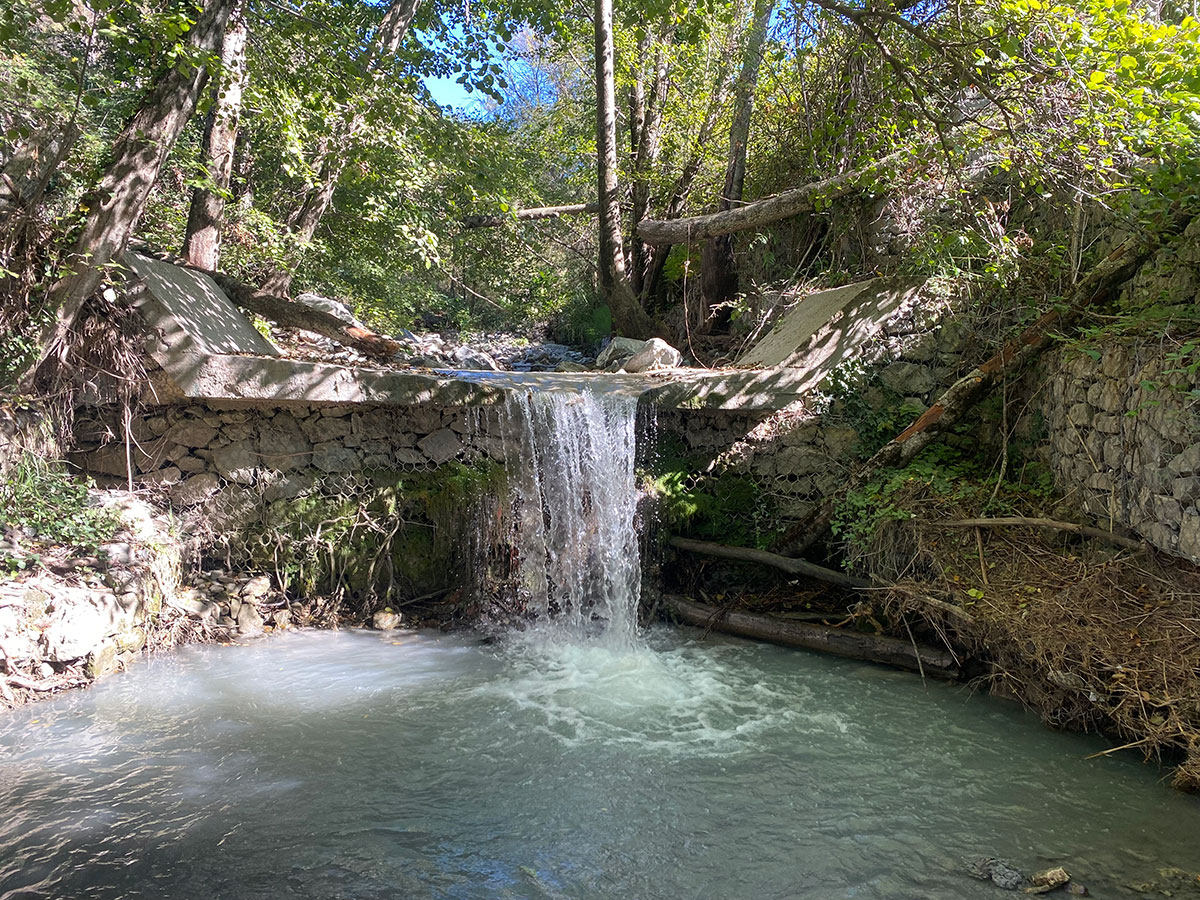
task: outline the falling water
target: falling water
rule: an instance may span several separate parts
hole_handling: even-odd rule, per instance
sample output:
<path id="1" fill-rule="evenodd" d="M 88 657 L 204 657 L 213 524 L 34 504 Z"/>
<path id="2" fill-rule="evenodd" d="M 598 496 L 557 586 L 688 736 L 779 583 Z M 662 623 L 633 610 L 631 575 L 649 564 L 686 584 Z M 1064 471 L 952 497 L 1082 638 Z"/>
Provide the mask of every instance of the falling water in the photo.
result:
<path id="1" fill-rule="evenodd" d="M 520 587 L 529 610 L 536 615 L 540 630 L 572 638 L 599 638 L 609 646 L 632 646 L 637 636 L 637 611 L 640 592 L 640 558 L 635 523 L 638 494 L 635 472 L 637 398 L 616 393 L 539 391 L 511 393 L 508 401 L 510 474 L 516 518 L 515 543 L 519 558 Z"/>

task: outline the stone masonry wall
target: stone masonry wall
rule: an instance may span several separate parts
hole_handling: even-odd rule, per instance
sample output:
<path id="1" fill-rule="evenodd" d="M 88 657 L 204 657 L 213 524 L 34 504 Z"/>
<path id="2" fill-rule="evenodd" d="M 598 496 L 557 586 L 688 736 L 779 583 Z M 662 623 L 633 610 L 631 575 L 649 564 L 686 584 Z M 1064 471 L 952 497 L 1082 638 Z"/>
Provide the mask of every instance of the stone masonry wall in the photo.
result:
<path id="1" fill-rule="evenodd" d="M 129 447 L 122 438 L 119 424 L 103 414 L 79 417 L 76 426 L 77 451 L 73 460 L 89 472 L 124 478 L 131 463 L 136 484 L 166 486 L 169 499 L 178 507 L 195 506 L 228 486 L 256 487 L 268 501 L 293 498 L 318 482 L 365 472 L 430 470 L 453 460 L 470 462 L 485 456 L 503 460 L 503 444 L 471 425 L 483 413 L 463 409 L 449 410 L 426 406 L 346 406 L 267 408 L 223 408 L 193 404 L 149 408 L 132 423 Z"/>
<path id="2" fill-rule="evenodd" d="M 1062 351 L 1051 361 L 1045 406 L 1050 460 L 1057 487 L 1067 496 L 1067 502 L 1105 523 L 1130 529 L 1158 548 L 1200 563 L 1200 412 L 1194 392 L 1200 384 L 1197 373 L 1187 374 L 1183 362 L 1159 346 L 1111 345 L 1096 358 L 1080 350 Z"/>

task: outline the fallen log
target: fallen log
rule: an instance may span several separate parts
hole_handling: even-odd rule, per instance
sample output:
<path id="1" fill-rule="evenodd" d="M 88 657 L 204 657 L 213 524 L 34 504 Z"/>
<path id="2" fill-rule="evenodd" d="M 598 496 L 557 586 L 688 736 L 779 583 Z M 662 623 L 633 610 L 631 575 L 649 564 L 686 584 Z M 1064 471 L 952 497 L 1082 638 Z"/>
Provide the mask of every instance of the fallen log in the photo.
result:
<path id="1" fill-rule="evenodd" d="M 670 545 L 680 549 L 726 559 L 764 564 L 792 574 L 804 575 L 842 587 L 860 590 L 898 591 L 908 597 L 911 602 L 936 611 L 954 620 L 962 627 L 969 628 L 974 625 L 974 618 L 962 608 L 943 600 L 914 592 L 910 586 L 882 584 L 872 580 L 855 577 L 800 559 L 751 548 L 737 547 L 693 540 L 675 536 L 669 540 Z"/>
<path id="2" fill-rule="evenodd" d="M 934 522 L 933 525 L 955 528 L 982 528 L 1031 527 L 1055 530 L 1095 538 L 1129 550 L 1142 551 L 1148 548 L 1145 543 L 1108 532 L 1098 528 L 1073 523 L 1034 517 L 996 517 L 941 521 Z"/>
<path id="3" fill-rule="evenodd" d="M 673 536 L 668 543 L 679 549 L 737 561 L 753 562 L 768 565 L 791 574 L 804 575 L 841 587 L 852 588 L 869 588 L 875 585 L 870 581 L 845 574 L 801 559 L 783 556 L 766 551 L 751 548 L 730 546 Z"/>
<path id="4" fill-rule="evenodd" d="M 210 277 L 229 297 L 234 304 L 246 311 L 270 320 L 283 327 L 304 330 L 324 336 L 376 359 L 390 361 L 412 349 L 404 343 L 351 324 L 335 316 L 283 297 L 257 289 L 223 273 L 187 266 Z"/>
<path id="5" fill-rule="evenodd" d="M 662 598 L 665 606 L 680 620 L 688 624 L 785 646 L 815 650 L 843 657 L 879 663 L 944 679 L 956 680 L 961 674 L 954 656 L 947 650 L 918 645 L 901 639 L 781 619 L 770 615 L 720 609 L 675 595 L 667 595 Z"/>
<path id="6" fill-rule="evenodd" d="M 554 206 L 536 207 L 516 210 L 508 214 L 472 215 L 462 218 L 461 225 L 465 229 L 500 227 L 514 221 L 531 221 L 580 214 L 595 214 L 598 210 L 598 204 L 594 202 Z"/>

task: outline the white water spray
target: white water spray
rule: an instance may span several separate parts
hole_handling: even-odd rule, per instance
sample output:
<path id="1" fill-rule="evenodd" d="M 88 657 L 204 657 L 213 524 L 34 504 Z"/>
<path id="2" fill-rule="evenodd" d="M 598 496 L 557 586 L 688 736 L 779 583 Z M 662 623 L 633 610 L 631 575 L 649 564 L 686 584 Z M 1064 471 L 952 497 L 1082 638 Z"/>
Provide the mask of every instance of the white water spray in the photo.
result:
<path id="1" fill-rule="evenodd" d="M 510 427 L 510 475 L 517 517 L 515 542 L 519 558 L 521 589 L 541 628 L 574 639 L 599 636 L 607 645 L 632 646 L 636 640 L 641 567 L 635 520 L 638 495 L 635 472 L 637 398 L 614 393 L 514 392 L 507 401 Z"/>

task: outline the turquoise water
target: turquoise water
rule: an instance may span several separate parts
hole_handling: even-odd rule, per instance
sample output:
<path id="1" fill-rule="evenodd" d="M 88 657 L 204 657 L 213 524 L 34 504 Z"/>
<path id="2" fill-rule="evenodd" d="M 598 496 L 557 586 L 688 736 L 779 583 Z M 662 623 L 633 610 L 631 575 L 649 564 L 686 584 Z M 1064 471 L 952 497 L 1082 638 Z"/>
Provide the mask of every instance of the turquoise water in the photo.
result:
<path id="1" fill-rule="evenodd" d="M 962 857 L 1000 855 L 1028 870 L 1063 864 L 1098 897 L 1138 896 L 1122 885 L 1151 879 L 1164 866 L 1200 871 L 1200 802 L 1173 791 L 1135 757 L 1083 758 L 1109 745 L 1101 739 L 1052 733 L 1014 706 L 888 670 L 745 642 L 706 640 L 664 631 L 651 634 L 648 646 L 619 650 L 531 636 L 496 645 L 438 634 L 294 633 L 249 646 L 188 648 L 147 662 L 84 693 L 25 708 L 0 720 L 0 898 L 923 898 L 1014 897 L 962 874 Z"/>

